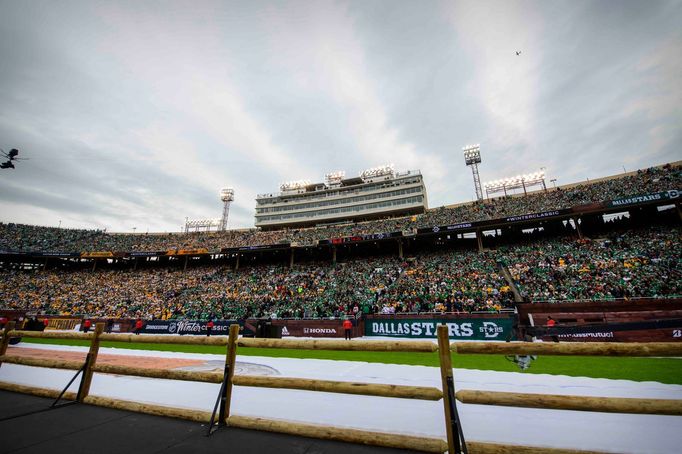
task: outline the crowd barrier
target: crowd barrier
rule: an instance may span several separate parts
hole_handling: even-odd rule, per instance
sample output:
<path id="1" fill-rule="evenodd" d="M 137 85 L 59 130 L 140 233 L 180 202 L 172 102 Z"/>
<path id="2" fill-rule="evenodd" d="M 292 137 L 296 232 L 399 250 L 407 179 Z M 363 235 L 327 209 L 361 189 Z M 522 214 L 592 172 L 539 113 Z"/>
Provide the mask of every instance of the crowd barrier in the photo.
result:
<path id="1" fill-rule="evenodd" d="M 623 344 L 609 343 L 574 344 L 526 343 L 450 342 L 446 326 L 438 326 L 438 344 L 419 341 L 359 341 L 238 338 L 239 325 L 231 325 L 229 336 L 205 337 L 103 334 L 104 324 L 97 324 L 94 333 L 34 332 L 15 330 L 13 321 L 5 328 L 0 345 L 0 366 L 5 363 L 79 371 L 62 391 L 0 382 L 0 389 L 55 398 L 54 408 L 62 398 L 72 403 L 82 403 L 208 423 L 209 435 L 221 425 L 371 445 L 431 452 L 503 454 L 508 453 L 538 453 L 561 454 L 589 452 L 567 449 L 486 443 L 465 440 L 457 411 L 456 401 L 468 404 L 510 406 L 534 408 L 665 415 L 682 415 L 682 400 L 589 397 L 463 390 L 455 391 L 451 353 L 468 354 L 656 356 L 682 356 L 682 343 Z M 446 427 L 446 438 L 424 437 L 237 415 L 231 414 L 230 407 L 234 386 L 264 387 L 437 401 L 442 400 Z M 442 389 L 427 387 L 234 374 L 236 356 L 238 348 L 311 349 L 365 351 L 438 352 Z M 90 387 L 94 373 L 114 374 L 221 384 L 213 412 L 175 408 L 90 395 Z M 213 345 L 226 346 L 226 358 L 223 372 L 196 372 L 97 364 L 100 341 Z M 84 362 L 26 358 L 6 354 L 10 338 L 20 336 L 53 339 L 85 339 L 91 342 Z M 78 393 L 67 392 L 68 388 L 82 372 Z"/>

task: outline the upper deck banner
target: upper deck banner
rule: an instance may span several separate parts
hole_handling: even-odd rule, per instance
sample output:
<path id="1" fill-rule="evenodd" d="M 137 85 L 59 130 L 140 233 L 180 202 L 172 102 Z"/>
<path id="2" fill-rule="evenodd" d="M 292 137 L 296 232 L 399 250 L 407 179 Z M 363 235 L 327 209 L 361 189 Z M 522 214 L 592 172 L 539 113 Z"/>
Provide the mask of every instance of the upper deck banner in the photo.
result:
<path id="1" fill-rule="evenodd" d="M 392 232 L 369 234 L 360 235 L 345 237 L 339 237 L 322 240 L 319 241 L 318 244 L 323 245 L 333 244 L 334 245 L 367 241 L 385 240 L 384 239 L 403 237 L 403 231 L 395 231 L 397 232 Z"/>
<path id="2" fill-rule="evenodd" d="M 522 221 L 548 218 L 562 215 L 570 210 L 549 210 L 551 211 L 540 212 L 508 217 L 504 218 L 504 222 L 509 223 Z"/>
<path id="3" fill-rule="evenodd" d="M 465 222 L 463 223 L 453 224 L 445 226 L 438 226 L 425 228 L 421 228 L 417 229 L 417 234 L 438 233 L 445 233 L 454 231 L 470 229 L 474 228 L 479 223 Z"/>
<path id="4" fill-rule="evenodd" d="M 113 252 L 109 251 L 94 251 L 92 252 L 84 252 L 79 255 L 83 258 L 109 258 L 114 257 L 114 256 Z"/>
<path id="5" fill-rule="evenodd" d="M 208 249 L 204 248 L 197 248 L 193 249 L 178 249 L 168 250 L 165 254 L 169 256 L 178 255 L 198 255 L 207 254 L 209 253 Z"/>
<path id="6" fill-rule="evenodd" d="M 473 222 L 464 222 L 447 225 L 422 228 L 417 229 L 417 234 L 423 234 L 446 233 L 456 231 L 471 231 L 478 228 L 528 221 L 547 219 L 565 215 L 571 213 L 571 209 L 561 209 L 559 210 L 552 210 L 541 212 L 524 214 L 502 218 Z"/>
<path id="7" fill-rule="evenodd" d="M 134 257 L 149 257 L 162 256 L 166 255 L 166 251 L 143 252 L 140 251 L 136 251 L 134 252 L 130 252 L 127 256 Z"/>
<path id="8" fill-rule="evenodd" d="M 81 253 L 73 252 L 58 252 L 60 251 L 51 252 L 36 252 L 28 254 L 34 257 L 41 257 L 48 258 L 52 257 L 59 258 L 66 258 L 81 257 Z"/>
<path id="9" fill-rule="evenodd" d="M 293 245 L 290 243 L 276 243 L 278 244 L 260 245 L 247 246 L 237 247 L 225 247 L 221 249 L 221 253 L 246 252 L 251 251 L 270 250 L 274 250 L 287 249 Z"/>
<path id="10" fill-rule="evenodd" d="M 680 191 L 676 190 L 669 190 L 655 193 L 639 195 L 630 197 L 612 200 L 608 204 L 609 208 L 617 207 L 633 205 L 658 201 L 675 200 L 680 197 Z"/>

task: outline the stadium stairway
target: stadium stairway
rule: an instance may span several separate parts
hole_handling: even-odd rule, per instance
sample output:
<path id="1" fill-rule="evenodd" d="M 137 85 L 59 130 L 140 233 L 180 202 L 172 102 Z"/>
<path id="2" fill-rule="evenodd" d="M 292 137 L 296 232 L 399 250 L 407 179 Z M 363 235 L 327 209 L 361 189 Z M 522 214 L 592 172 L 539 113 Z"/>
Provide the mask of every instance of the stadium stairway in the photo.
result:
<path id="1" fill-rule="evenodd" d="M 498 267 L 503 276 L 507 282 L 512 291 L 514 298 L 515 303 L 519 303 L 523 302 L 523 298 L 521 297 L 520 293 L 517 288 L 506 265 L 501 262 L 497 262 Z"/>

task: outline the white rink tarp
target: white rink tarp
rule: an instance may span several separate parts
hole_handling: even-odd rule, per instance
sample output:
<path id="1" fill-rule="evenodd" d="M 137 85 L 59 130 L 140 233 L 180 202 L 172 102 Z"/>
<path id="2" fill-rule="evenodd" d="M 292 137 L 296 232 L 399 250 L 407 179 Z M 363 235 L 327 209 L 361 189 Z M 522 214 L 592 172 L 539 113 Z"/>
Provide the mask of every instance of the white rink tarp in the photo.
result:
<path id="1" fill-rule="evenodd" d="M 629 453 L 679 453 L 682 430 L 682 417 L 547 410 L 457 404 L 467 440 Z M 276 389 L 234 387 L 231 410 L 233 414 L 264 417 L 408 434 L 445 437 L 442 401 L 437 402 Z M 682 399 L 682 386 L 648 382 L 571 377 L 539 374 L 454 369 L 456 389 L 463 389 L 592 396 Z M 379 364 L 361 362 L 238 356 L 236 361 L 267 366 L 278 371 L 280 376 L 441 387 L 439 369 L 434 367 Z M 90 394 L 165 405 L 212 411 L 220 385 L 177 381 L 95 374 Z M 4 364 L 0 370 L 0 380 L 28 385 L 59 389 L 66 384 L 75 372 Z M 195 354 L 102 348 L 101 353 L 224 361 L 224 355 Z M 17 348 L 39 348 L 84 351 L 88 348 L 21 343 Z M 70 389 L 76 392 L 78 380 Z"/>

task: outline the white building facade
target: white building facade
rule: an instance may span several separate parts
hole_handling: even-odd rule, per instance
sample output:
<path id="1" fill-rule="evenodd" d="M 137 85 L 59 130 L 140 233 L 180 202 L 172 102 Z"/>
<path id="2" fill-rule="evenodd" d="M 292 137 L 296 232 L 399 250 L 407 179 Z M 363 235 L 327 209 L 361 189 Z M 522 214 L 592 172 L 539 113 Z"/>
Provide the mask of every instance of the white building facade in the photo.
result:
<path id="1" fill-rule="evenodd" d="M 391 166 L 385 166 L 364 171 L 358 178 L 346 178 L 343 172 L 327 173 L 325 183 L 293 182 L 280 185 L 281 192 L 274 194 L 258 194 L 256 201 L 255 226 L 267 230 L 303 227 L 378 219 L 424 213 L 428 207 L 426 190 L 421 173 L 417 171 L 394 172 Z"/>

